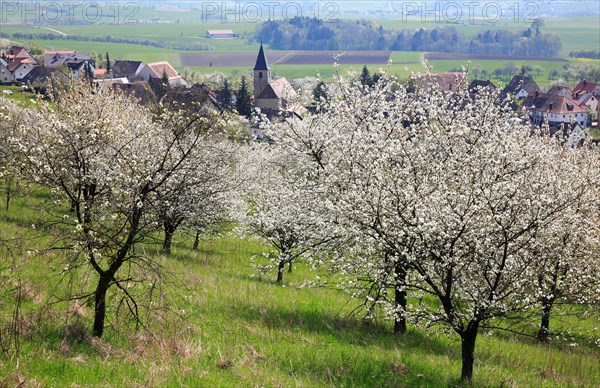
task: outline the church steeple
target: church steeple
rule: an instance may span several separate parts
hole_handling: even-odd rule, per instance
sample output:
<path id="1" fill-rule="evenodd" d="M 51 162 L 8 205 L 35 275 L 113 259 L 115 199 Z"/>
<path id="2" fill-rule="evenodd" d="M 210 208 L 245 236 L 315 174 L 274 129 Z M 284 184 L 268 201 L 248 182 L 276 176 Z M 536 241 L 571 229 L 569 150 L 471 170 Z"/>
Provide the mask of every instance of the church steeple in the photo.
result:
<path id="1" fill-rule="evenodd" d="M 272 79 L 271 76 L 271 70 L 268 64 L 267 58 L 264 50 L 262 42 L 260 48 L 254 69 L 254 94 L 255 100 L 269 84 Z"/>
<path id="2" fill-rule="evenodd" d="M 262 41 L 261 44 L 260 48 L 256 62 L 254 69 L 254 71 L 260 70 L 263 71 L 267 71 L 271 69 L 269 68 L 267 58 L 264 51 Z"/>

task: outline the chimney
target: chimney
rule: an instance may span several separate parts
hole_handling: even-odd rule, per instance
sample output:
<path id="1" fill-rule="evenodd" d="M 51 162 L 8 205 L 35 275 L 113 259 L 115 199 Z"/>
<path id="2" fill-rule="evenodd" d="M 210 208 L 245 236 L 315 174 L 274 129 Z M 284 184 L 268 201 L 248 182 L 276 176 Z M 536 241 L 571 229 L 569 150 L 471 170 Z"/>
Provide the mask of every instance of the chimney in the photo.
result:
<path id="1" fill-rule="evenodd" d="M 553 108 L 553 104 L 551 101 L 549 105 L 549 110 L 551 111 Z"/>
<path id="2" fill-rule="evenodd" d="M 584 78 L 583 83 L 584 87 L 587 83 L 587 82 Z"/>

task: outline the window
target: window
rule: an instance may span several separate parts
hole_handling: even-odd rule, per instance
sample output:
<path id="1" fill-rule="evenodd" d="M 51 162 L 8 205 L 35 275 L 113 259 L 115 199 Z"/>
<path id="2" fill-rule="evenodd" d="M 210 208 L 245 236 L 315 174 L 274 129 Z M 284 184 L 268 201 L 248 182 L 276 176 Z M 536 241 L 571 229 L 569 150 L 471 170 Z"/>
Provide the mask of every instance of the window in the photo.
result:
<path id="1" fill-rule="evenodd" d="M 259 72 L 259 79 L 262 79 L 263 77 L 263 73 L 261 72 Z"/>

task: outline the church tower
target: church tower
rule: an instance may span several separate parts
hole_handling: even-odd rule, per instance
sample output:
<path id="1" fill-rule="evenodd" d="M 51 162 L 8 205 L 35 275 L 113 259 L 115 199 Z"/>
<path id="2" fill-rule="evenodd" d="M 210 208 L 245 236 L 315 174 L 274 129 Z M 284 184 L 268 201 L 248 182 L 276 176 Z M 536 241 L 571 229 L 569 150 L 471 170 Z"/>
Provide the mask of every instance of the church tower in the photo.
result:
<path id="1" fill-rule="evenodd" d="M 254 98 L 256 99 L 260 94 L 268 85 L 271 80 L 271 70 L 268 64 L 267 58 L 264 51 L 262 42 L 260 48 L 254 69 Z"/>

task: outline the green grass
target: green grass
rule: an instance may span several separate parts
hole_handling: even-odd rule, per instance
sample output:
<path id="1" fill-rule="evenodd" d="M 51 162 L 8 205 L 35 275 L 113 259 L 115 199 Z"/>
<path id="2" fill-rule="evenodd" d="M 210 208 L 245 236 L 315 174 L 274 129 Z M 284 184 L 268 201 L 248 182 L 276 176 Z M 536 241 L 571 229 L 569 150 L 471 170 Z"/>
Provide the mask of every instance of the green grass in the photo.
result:
<path id="1" fill-rule="evenodd" d="M 21 87 L 16 86 L 0 85 L 0 100 L 5 99 L 17 102 L 19 106 L 26 108 L 31 108 L 36 105 L 35 101 L 35 97 L 33 93 L 24 91 Z M 7 94 L 3 93 L 4 90 L 8 90 L 12 92 L 12 94 Z"/>
<path id="2" fill-rule="evenodd" d="M 46 305 L 49 296 L 65 291 L 66 284 L 60 284 L 60 252 L 38 255 L 16 254 L 16 266 L 25 289 L 22 308 L 20 353 L 18 357 L 0 356 L 0 385 L 13 386 L 24 380 L 27 385 L 63 386 L 80 385 L 127 386 L 336 386 L 454 386 L 460 373 L 460 345 L 454 336 L 412 328 L 407 336 L 394 336 L 388 322 L 368 326 L 346 314 L 356 305 L 345 293 L 329 289 L 297 288 L 311 274 L 299 264 L 292 274 L 285 273 L 283 286 L 274 284 L 271 277 L 257 278 L 249 264 L 249 258 L 265 248 L 256 242 L 226 236 L 203 241 L 198 251 L 189 250 L 190 239 L 179 234 L 170 258 L 158 254 L 159 244 L 150 242 L 140 247 L 176 276 L 180 281 L 165 284 L 163 298 L 170 308 L 185 316 L 183 320 L 170 313 L 154 313 L 146 323 L 150 331 L 135 332 L 131 327 L 114 321 L 114 304 L 109 311 L 110 325 L 101 340 L 65 335 L 65 323 L 79 322 L 89 329 L 91 305 L 80 306 L 75 314 L 72 303 Z M 595 346 L 568 347 L 563 341 L 547 347 L 500 332 L 490 336 L 480 335 L 476 349 L 475 386 L 599 386 L 600 380 L 599 349 Z M 45 191 L 22 186 L 21 195 L 17 196 L 8 212 L 0 209 L 0 240 L 22 235 L 28 238 L 21 247 L 24 252 L 50 244 L 51 235 L 60 233 L 59 229 L 42 230 L 40 207 L 51 200 Z M 10 298 L 0 299 L 0 323 L 6 323 L 11 311 Z M 553 322 L 553 329 L 566 329 L 571 321 Z M 588 319 L 577 322 L 590 328 L 598 324 Z M 593 341 L 598 333 L 591 331 L 585 341 Z M 0 257 L 4 261 L 6 251 L 0 248 Z M 39 226 L 34 230 L 29 226 L 35 223 Z"/>

